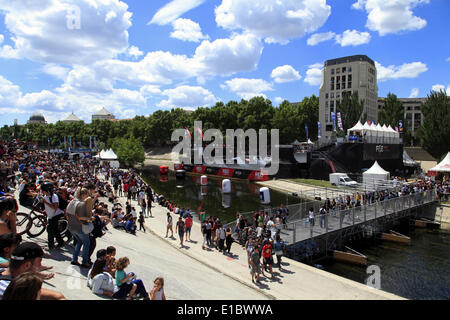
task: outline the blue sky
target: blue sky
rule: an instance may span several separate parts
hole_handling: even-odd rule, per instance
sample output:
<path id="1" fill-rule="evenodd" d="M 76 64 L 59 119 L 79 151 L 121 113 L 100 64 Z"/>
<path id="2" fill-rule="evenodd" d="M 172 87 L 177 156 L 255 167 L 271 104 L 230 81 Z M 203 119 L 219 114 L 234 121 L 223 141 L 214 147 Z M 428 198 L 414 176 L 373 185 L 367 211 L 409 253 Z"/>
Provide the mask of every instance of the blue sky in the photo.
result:
<path id="1" fill-rule="evenodd" d="M 262 95 L 277 105 L 284 99 L 294 103 L 319 92 L 321 70 L 324 60 L 350 55 L 365 54 L 377 62 L 379 97 L 391 92 L 400 97 L 425 97 L 431 90 L 444 89 L 450 95 L 450 44 L 448 40 L 450 4 L 448 0 L 178 0 L 171 1 L 117 0 L 0 0 L 0 125 L 11 124 L 16 117 L 20 124 L 25 123 L 32 113 L 41 111 L 49 122 L 61 120 L 72 112 L 89 123 L 91 114 L 105 107 L 119 118 L 129 118 L 175 107 L 194 109 L 200 106 L 212 106 L 218 101 L 225 102 Z"/>

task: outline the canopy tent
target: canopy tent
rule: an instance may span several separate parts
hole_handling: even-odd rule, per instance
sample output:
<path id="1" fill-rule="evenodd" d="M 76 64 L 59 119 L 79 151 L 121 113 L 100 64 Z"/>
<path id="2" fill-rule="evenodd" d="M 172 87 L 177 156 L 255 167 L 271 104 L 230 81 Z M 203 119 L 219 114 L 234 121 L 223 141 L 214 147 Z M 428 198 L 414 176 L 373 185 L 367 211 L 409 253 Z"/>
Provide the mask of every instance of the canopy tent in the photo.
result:
<path id="1" fill-rule="evenodd" d="M 448 152 L 445 158 L 438 164 L 434 167 L 430 169 L 429 170 L 429 171 L 434 172 L 450 172 L 450 152 Z"/>
<path id="2" fill-rule="evenodd" d="M 102 150 L 100 153 L 100 159 L 103 160 L 117 160 L 118 158 L 117 156 L 112 149 L 106 150 L 108 151 Z"/>
<path id="3" fill-rule="evenodd" d="M 372 167 L 363 173 L 363 183 L 366 185 L 379 185 L 387 182 L 390 178 L 390 173 L 382 168 L 381 167 L 378 163 L 379 162 L 375 161 Z"/>

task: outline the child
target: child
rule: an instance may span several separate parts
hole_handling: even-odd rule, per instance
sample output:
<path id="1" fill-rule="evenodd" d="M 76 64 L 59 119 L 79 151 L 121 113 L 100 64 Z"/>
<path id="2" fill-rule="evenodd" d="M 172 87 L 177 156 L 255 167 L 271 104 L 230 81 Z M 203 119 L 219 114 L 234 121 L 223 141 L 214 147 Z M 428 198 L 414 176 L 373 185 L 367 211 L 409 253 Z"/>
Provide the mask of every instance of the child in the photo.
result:
<path id="1" fill-rule="evenodd" d="M 166 300 L 166 298 L 164 292 L 164 279 L 161 277 L 159 277 L 154 280 L 154 286 L 150 293 L 151 300 Z"/>
<path id="2" fill-rule="evenodd" d="M 136 278 L 135 273 L 131 272 L 127 274 L 124 269 L 129 265 L 130 261 L 127 257 L 122 257 L 117 261 L 116 265 L 116 269 L 115 276 L 116 284 L 119 288 L 120 294 L 118 295 L 125 296 L 128 294 L 127 300 L 133 300 L 135 292 L 141 295 L 145 300 L 149 300 L 149 296 L 144 287 L 142 280 Z"/>

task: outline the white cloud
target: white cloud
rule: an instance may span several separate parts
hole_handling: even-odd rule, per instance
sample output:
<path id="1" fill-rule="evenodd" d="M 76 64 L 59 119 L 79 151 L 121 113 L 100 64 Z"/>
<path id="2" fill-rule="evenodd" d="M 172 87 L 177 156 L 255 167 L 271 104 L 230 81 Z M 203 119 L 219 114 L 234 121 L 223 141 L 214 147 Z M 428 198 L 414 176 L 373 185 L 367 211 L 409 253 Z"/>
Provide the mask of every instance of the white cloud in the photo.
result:
<path id="1" fill-rule="evenodd" d="M 245 0 L 224 0 L 215 10 L 217 26 L 230 30 L 243 30 L 254 34 L 259 37 L 264 38 L 267 43 L 275 43 L 286 44 L 292 39 L 301 37 L 308 33 L 313 32 L 320 28 L 326 21 L 331 12 L 331 7 L 326 4 L 326 0 L 255 0 L 251 1 Z"/>
<path id="2" fill-rule="evenodd" d="M 203 35 L 199 24 L 189 19 L 178 18 L 180 19 L 175 20 L 172 25 L 174 30 L 170 36 L 177 39 L 184 41 L 198 42 L 203 39 L 207 39 L 210 37 Z"/>
<path id="3" fill-rule="evenodd" d="M 266 81 L 262 79 L 253 79 L 239 78 L 235 78 L 231 80 L 225 81 L 225 85 L 222 85 L 222 88 L 227 88 L 231 91 L 235 93 L 242 98 L 248 100 L 256 96 L 262 96 L 266 99 L 266 95 L 262 92 L 273 91 L 271 84 Z"/>
<path id="4" fill-rule="evenodd" d="M 335 33 L 333 32 L 328 32 L 324 33 L 316 33 L 310 36 L 310 38 L 308 38 L 307 43 L 310 46 L 314 46 L 322 42 L 330 40 L 334 38 L 335 37 Z"/>
<path id="5" fill-rule="evenodd" d="M 68 74 L 70 69 L 68 68 L 66 68 L 56 64 L 47 64 L 42 67 L 42 71 L 47 74 L 51 75 L 59 79 L 64 80 L 65 80 Z"/>
<path id="6" fill-rule="evenodd" d="M 0 44 L 3 43 L 4 39 L 4 37 L 1 33 L 0 35 Z"/>
<path id="7" fill-rule="evenodd" d="M 371 38 L 370 34 L 367 32 L 360 32 L 356 30 L 345 30 L 342 35 L 336 35 L 335 40 L 336 38 L 336 43 L 339 43 L 342 47 L 347 46 L 357 46 L 363 44 L 369 43 Z"/>
<path id="8" fill-rule="evenodd" d="M 302 77 L 301 76 L 298 71 L 295 70 L 292 66 L 288 65 L 283 65 L 285 66 L 280 66 L 274 69 L 273 70 L 271 74 L 271 78 L 273 78 L 276 83 L 282 83 L 294 81 L 298 80 Z"/>
<path id="9" fill-rule="evenodd" d="M 425 4 L 429 3 L 429 0 L 397 0 L 393 1 L 379 0 L 359 0 L 351 6 L 358 10 L 365 10 L 368 14 L 366 26 L 369 30 L 376 31 L 382 36 L 391 33 L 398 33 L 404 31 L 418 30 L 424 28 L 427 24 L 426 20 L 414 15 L 412 10 L 419 4 Z"/>
<path id="10" fill-rule="evenodd" d="M 161 101 L 158 105 L 159 107 L 170 108 L 190 108 L 205 107 L 209 107 L 213 105 L 218 101 L 216 97 L 208 90 L 202 87 L 196 86 L 190 86 L 185 85 L 170 89 L 164 90 L 161 94 L 166 96 L 169 98 Z"/>
<path id="11" fill-rule="evenodd" d="M 448 62 L 450 62 L 450 57 L 449 57 L 445 60 Z"/>
<path id="12" fill-rule="evenodd" d="M 319 63 L 315 63 L 317 64 L 310 65 L 307 71 L 306 70 L 306 75 L 304 81 L 308 83 L 309 85 L 313 86 L 320 85 L 322 81 L 322 72 L 323 64 Z"/>
<path id="13" fill-rule="evenodd" d="M 173 0 L 167 4 L 156 12 L 149 24 L 154 24 L 163 25 L 170 24 L 185 13 L 197 7 L 202 4 L 206 0 Z"/>
<path id="14" fill-rule="evenodd" d="M 381 82 L 392 79 L 405 78 L 416 78 L 422 73 L 428 70 L 426 64 L 419 62 L 405 63 L 400 66 L 396 66 L 392 65 L 387 67 L 382 66 L 379 62 L 375 61 L 375 65 L 377 70 L 377 80 Z"/>
<path id="15" fill-rule="evenodd" d="M 5 26 L 12 35 L 13 47 L 4 45 L 0 51 L 1 57 L 14 58 L 23 58 L 40 62 L 72 65 L 77 64 L 86 64 L 103 59 L 113 58 L 128 48 L 128 29 L 131 25 L 131 14 L 128 10 L 128 6 L 124 2 L 117 0 L 80 0 L 76 1 L 70 0 L 63 1 L 55 0 L 42 0 L 40 1 L 0 1 L 0 9 L 5 16 Z M 74 3 L 80 10 L 80 27 L 68 27 L 71 17 L 69 13 Z"/>
<path id="16" fill-rule="evenodd" d="M 127 55 L 135 59 L 136 59 L 143 55 L 143 52 L 136 46 L 130 46 L 127 51 Z"/>
<path id="17" fill-rule="evenodd" d="M 240 35 L 236 34 L 226 39 L 218 39 L 212 42 L 205 40 L 197 47 L 193 59 L 200 69 L 198 75 L 229 75 L 237 72 L 248 71 L 252 71 L 256 69 L 263 50 L 263 46 L 260 40 L 252 34 L 244 34 Z"/>
<path id="18" fill-rule="evenodd" d="M 446 92 L 446 95 L 449 96 L 450 96 L 450 83 L 447 87 L 447 90 L 444 85 L 440 84 L 436 84 L 434 85 L 433 85 L 431 90 L 434 91 L 438 92 L 442 90 L 442 91 Z"/>
<path id="19" fill-rule="evenodd" d="M 419 89 L 417 88 L 413 88 L 410 93 L 410 94 L 409 98 L 414 98 L 418 97 L 419 91 Z"/>

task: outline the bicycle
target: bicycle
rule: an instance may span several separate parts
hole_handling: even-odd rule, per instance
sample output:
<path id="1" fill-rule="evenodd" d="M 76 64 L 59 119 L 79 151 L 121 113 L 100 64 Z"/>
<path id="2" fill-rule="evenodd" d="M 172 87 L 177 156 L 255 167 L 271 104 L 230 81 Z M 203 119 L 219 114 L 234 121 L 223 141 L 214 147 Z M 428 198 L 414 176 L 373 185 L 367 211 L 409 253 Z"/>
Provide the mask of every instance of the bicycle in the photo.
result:
<path id="1" fill-rule="evenodd" d="M 18 212 L 16 214 L 16 226 L 17 234 L 22 235 L 26 233 L 28 237 L 33 238 L 37 237 L 43 233 L 47 229 L 48 223 L 48 217 L 45 210 L 40 210 L 38 206 L 41 198 L 38 196 L 35 197 L 30 213 Z M 68 230 L 68 221 L 64 218 L 60 218 L 58 222 L 58 230 L 64 240 L 68 243 L 72 238 L 72 236 Z"/>

